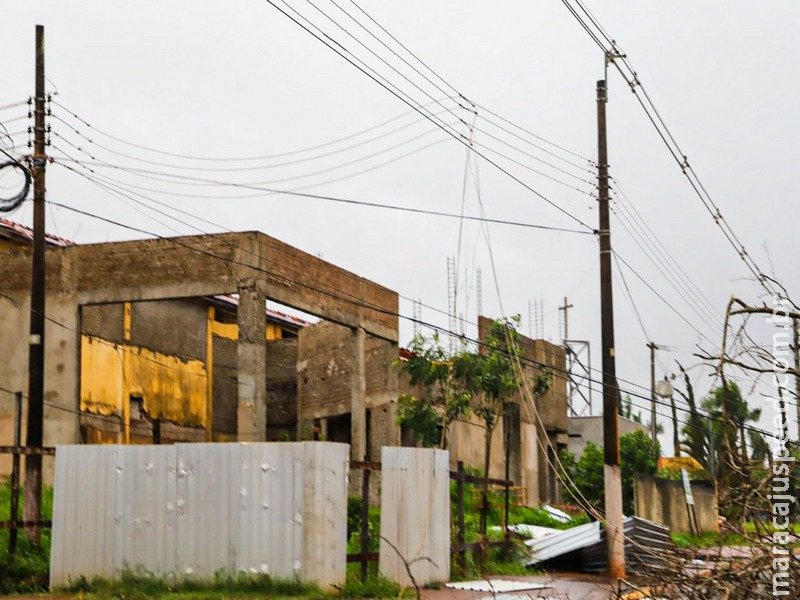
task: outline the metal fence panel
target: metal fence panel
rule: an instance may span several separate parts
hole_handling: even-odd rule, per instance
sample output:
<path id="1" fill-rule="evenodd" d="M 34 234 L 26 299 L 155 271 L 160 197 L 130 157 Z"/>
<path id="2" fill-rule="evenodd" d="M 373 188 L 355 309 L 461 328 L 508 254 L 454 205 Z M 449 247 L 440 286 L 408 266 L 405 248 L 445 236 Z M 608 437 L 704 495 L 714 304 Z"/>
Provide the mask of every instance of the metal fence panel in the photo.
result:
<path id="1" fill-rule="evenodd" d="M 306 542 L 303 549 L 302 562 L 305 577 L 315 579 L 321 582 L 335 582 L 344 580 L 346 565 L 340 560 L 347 554 L 347 519 L 341 519 L 342 510 L 338 503 L 347 498 L 348 480 L 338 475 L 338 469 L 342 469 L 346 475 L 349 471 L 349 446 L 342 444 L 329 445 L 307 444 L 305 459 L 305 482 L 302 490 L 304 511 L 302 515 Z"/>
<path id="2" fill-rule="evenodd" d="M 237 505 L 239 485 L 238 461 L 239 449 L 238 444 L 220 444 L 212 449 L 210 444 L 184 444 L 177 446 L 176 525 L 176 568 L 178 575 L 212 577 L 217 571 L 232 572 L 234 565 L 230 550 L 234 543 L 238 532 Z M 206 515 L 204 522 L 199 527 L 195 515 Z"/>
<path id="3" fill-rule="evenodd" d="M 112 447 L 108 448 L 117 458 L 115 468 L 117 474 L 114 487 L 114 568 L 117 573 L 126 570 L 164 575 L 175 575 L 175 494 L 177 446 L 140 446 Z"/>
<path id="4" fill-rule="evenodd" d="M 447 451 L 427 449 L 384 447 L 382 451 L 381 538 L 379 568 L 383 575 L 405 586 L 413 585 L 405 567 L 407 562 L 418 585 L 436 581 L 447 581 L 450 576 L 450 509 L 449 486 L 449 455 Z"/>
<path id="5" fill-rule="evenodd" d="M 302 548 L 302 496 L 297 493 L 303 482 L 305 449 L 303 444 L 245 444 L 240 446 L 241 458 L 239 512 L 240 523 L 237 568 L 239 572 L 268 574 L 288 578 L 298 575 L 301 568 Z"/>
<path id="6" fill-rule="evenodd" d="M 51 565 L 51 586 L 63 585 L 78 577 L 115 577 L 125 570 L 178 577 L 209 578 L 215 574 L 265 573 L 284 578 L 296 577 L 326 585 L 344 582 L 346 562 L 346 499 L 349 447 L 344 444 L 308 442 L 259 444 L 181 444 L 173 446 L 60 446 L 57 451 Z"/>
<path id="7" fill-rule="evenodd" d="M 53 524 L 51 542 L 51 582 L 68 583 L 70 573 L 79 573 L 90 579 L 94 577 L 109 577 L 113 573 L 114 547 L 113 529 L 115 513 L 113 490 L 116 473 L 116 455 L 107 451 L 101 451 L 100 447 L 90 447 L 85 451 L 78 451 L 78 446 L 64 446 L 58 452 L 56 458 L 53 507 Z"/>

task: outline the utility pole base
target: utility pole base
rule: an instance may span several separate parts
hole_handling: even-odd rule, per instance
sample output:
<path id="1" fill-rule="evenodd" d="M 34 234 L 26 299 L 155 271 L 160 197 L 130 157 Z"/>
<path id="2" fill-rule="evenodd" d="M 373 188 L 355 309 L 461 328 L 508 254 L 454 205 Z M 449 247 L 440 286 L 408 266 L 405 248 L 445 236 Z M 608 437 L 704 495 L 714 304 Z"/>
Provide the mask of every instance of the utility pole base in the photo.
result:
<path id="1" fill-rule="evenodd" d="M 622 516 L 621 470 L 619 466 L 604 465 L 605 497 L 605 506 L 606 532 L 608 547 L 608 575 L 615 578 L 622 578 L 626 577 L 625 566 L 625 551 L 624 528 Z"/>

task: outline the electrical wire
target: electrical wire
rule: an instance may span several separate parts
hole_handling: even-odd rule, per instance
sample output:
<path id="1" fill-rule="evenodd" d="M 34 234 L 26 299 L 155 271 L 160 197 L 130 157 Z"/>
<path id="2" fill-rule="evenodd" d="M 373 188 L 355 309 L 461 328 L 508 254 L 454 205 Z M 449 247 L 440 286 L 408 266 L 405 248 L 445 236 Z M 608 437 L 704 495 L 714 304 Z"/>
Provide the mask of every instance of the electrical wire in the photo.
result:
<path id="1" fill-rule="evenodd" d="M 272 0 L 264 0 L 270 5 L 314 38 L 400 100 L 417 111 L 418 107 L 413 101 L 407 99 L 401 94 L 359 65 L 352 59 L 345 55 L 345 50 L 340 50 L 341 45 L 337 41 L 337 46 L 316 34 L 282 9 Z M 570 213 L 517 177 L 491 159 L 479 152 L 479 156 L 523 187 L 569 218 L 590 231 L 595 230 L 585 223 L 581 219 Z M 434 119 L 419 109 L 420 113 L 448 133 L 454 139 L 463 145 L 467 145 L 459 134 L 444 127 Z"/>
<path id="2" fill-rule="evenodd" d="M 599 39 L 592 29 L 571 5 L 568 0 L 562 0 L 562 3 L 603 52 L 610 64 L 614 66 L 629 87 L 668 151 L 683 173 L 692 189 L 734 250 L 763 289 L 770 295 L 782 295 L 782 291 L 776 290 L 771 279 L 767 277 L 746 249 L 732 228 L 723 217 L 719 208 L 710 195 L 697 174 L 690 165 L 686 155 L 681 148 L 660 114 L 626 55 L 620 52 L 614 40 L 610 41 L 597 20 L 589 14 L 590 22 L 606 39 L 606 43 Z"/>
<path id="3" fill-rule="evenodd" d="M 441 211 L 370 202 L 323 195 L 256 187 L 251 185 L 230 183 L 225 185 L 250 189 L 258 189 L 271 194 L 281 194 L 345 204 L 398 211 L 440 217 L 460 219 L 485 223 L 489 223 L 548 231 L 586 235 L 593 235 L 594 232 L 578 229 L 574 229 L 531 223 L 469 215 L 463 215 Z M 109 185 L 112 185 L 99 178 L 94 178 L 90 175 L 80 174 L 85 178 Z M 52 162 L 65 168 L 70 167 L 58 158 L 52 158 Z M 77 164 L 86 164 L 81 161 L 71 159 Z M 62 154 L 64 150 L 59 150 Z"/>

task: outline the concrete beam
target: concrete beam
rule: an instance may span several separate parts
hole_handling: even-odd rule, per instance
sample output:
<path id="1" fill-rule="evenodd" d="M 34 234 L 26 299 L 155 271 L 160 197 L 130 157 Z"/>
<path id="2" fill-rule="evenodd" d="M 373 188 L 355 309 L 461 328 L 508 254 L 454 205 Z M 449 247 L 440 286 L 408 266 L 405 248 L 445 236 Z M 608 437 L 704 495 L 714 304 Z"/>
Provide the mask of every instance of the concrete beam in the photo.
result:
<path id="1" fill-rule="evenodd" d="M 237 430 L 239 441 L 266 441 L 266 341 L 264 333 L 266 326 L 266 295 L 257 279 L 240 282 L 238 293 L 239 297 L 238 319 L 239 335 L 237 350 L 238 360 L 238 383 Z"/>
<path id="2" fill-rule="evenodd" d="M 224 294 L 236 291 L 237 282 L 246 279 L 260 279 L 269 298 L 350 328 L 361 327 L 371 335 L 394 342 L 398 341 L 398 296 L 395 292 L 273 238 L 257 232 L 243 232 L 82 245 L 47 249 L 47 293 L 74 293 L 81 305 L 144 300 L 158 300 Z M 6 254 L 0 262 L 0 293 L 30 290 L 30 254 L 25 251 Z"/>

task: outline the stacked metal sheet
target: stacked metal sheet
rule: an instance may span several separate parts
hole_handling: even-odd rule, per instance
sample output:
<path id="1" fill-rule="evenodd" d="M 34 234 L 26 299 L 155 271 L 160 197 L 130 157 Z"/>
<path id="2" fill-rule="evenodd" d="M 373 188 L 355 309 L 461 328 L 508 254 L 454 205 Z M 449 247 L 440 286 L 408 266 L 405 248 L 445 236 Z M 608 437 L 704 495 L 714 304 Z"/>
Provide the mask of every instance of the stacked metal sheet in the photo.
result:
<path id="1" fill-rule="evenodd" d="M 668 527 L 639 517 L 627 517 L 623 520 L 625 539 L 626 567 L 628 572 L 636 574 L 652 573 L 652 569 L 663 565 L 665 551 L 673 546 Z M 605 530 L 600 533 L 600 540 L 582 550 L 582 566 L 586 571 L 595 572 L 605 571 L 607 567 L 607 548 Z"/>

